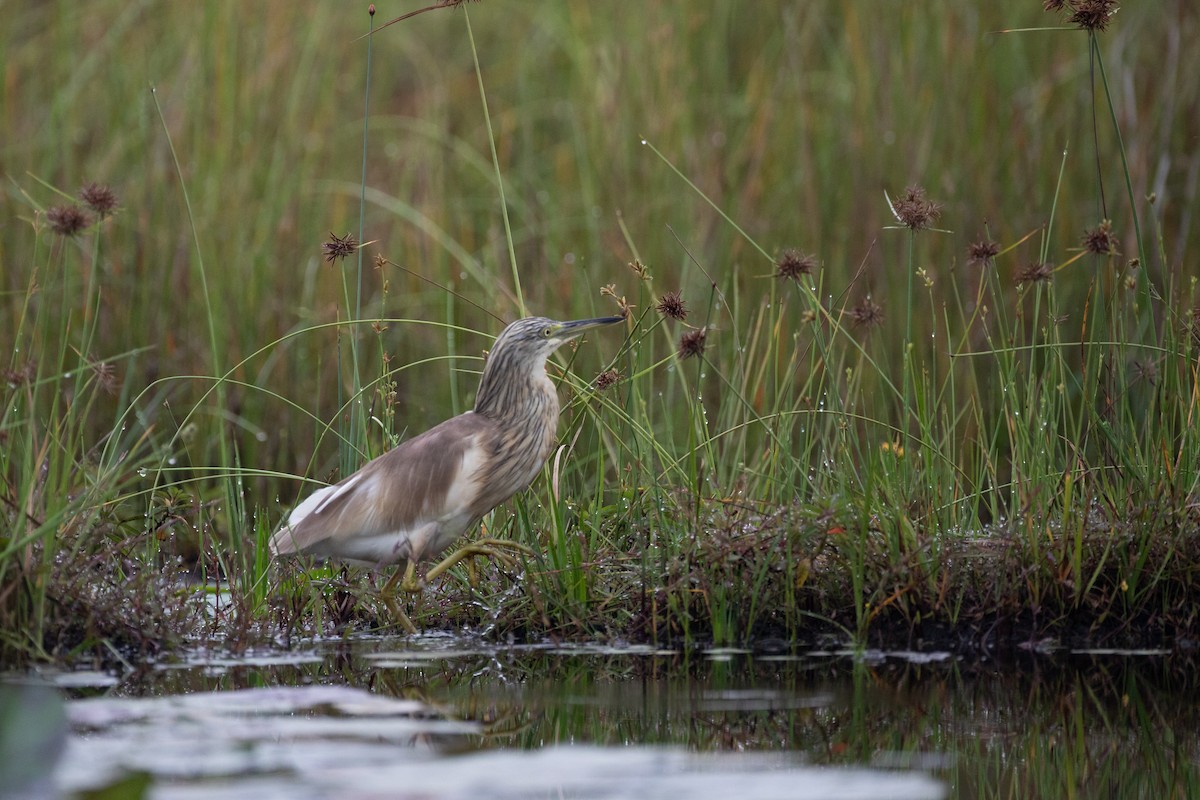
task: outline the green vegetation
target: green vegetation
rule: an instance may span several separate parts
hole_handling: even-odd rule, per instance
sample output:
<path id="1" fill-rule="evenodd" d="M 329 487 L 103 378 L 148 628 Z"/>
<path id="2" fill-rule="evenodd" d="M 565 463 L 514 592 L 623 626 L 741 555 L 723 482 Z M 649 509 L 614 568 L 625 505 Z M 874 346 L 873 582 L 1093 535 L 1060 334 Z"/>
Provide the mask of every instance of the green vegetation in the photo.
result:
<path id="1" fill-rule="evenodd" d="M 126 656 L 201 634 L 239 642 L 388 624 L 366 573 L 268 562 L 263 542 L 296 497 L 470 404 L 482 354 L 503 322 L 529 312 L 567 319 L 631 309 L 627 336 L 598 334 L 560 356 L 563 448 L 531 491 L 484 520 L 488 530 L 539 550 L 518 575 L 484 563 L 452 572 L 415 605 L 417 621 L 528 635 L 618 635 L 665 644 L 838 634 L 977 642 L 1012 636 L 1136 641 L 1196 632 L 1200 552 L 1197 511 L 1200 312 L 1187 254 L 1197 216 L 1196 78 L 1182 51 L 1200 23 L 1183 0 L 1127 8 L 1090 31 L 1067 18 L 1089 2 L 1046 14 L 1039 3 L 881 12 L 876 2 L 657 5 L 618 15 L 586 2 L 533 4 L 495 0 L 409 19 L 371 38 L 371 91 L 366 90 L 367 16 L 333 4 L 177 5 L 98 1 L 65 14 L 44 3 L 10 11 L 3 40 L 0 339 L 13 348 L 0 391 L 0 651 L 5 659 Z M 359 195 L 365 196 L 364 247 L 323 257 L 359 225 Z M 118 207 L 93 188 L 74 213 L 77 186 L 111 185 Z"/>

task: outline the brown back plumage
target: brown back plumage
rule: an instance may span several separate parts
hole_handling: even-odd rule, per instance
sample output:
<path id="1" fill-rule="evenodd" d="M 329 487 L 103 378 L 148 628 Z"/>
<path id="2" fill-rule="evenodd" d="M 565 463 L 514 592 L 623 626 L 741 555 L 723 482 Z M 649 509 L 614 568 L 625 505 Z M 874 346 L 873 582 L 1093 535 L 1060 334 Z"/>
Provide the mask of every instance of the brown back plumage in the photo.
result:
<path id="1" fill-rule="evenodd" d="M 464 463 L 477 463 L 478 442 L 495 436 L 495 423 L 484 416 L 468 413 L 453 418 L 401 444 L 366 465 L 363 469 L 326 490 L 316 507 L 294 523 L 289 520 L 272 539 L 276 554 L 304 552 L 320 555 L 340 556 L 352 540 L 395 533 L 428 538 L 434 532 L 421 529 L 460 509 L 448 507 L 451 491 L 457 487 L 455 502 L 468 501 L 464 507 L 469 517 L 477 518 L 491 508 L 479 509 L 477 503 L 462 497 L 462 489 L 474 486 L 472 476 L 461 474 Z M 411 556 L 432 556 L 424 542 L 413 542 L 408 554 L 398 551 L 395 558 L 374 560 L 397 561 Z"/>

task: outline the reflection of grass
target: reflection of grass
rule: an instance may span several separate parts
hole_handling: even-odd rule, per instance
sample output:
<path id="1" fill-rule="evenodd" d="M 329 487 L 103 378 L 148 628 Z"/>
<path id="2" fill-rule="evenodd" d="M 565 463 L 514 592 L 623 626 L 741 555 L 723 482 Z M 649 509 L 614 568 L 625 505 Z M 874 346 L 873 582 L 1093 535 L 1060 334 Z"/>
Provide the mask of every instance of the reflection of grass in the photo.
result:
<path id="1" fill-rule="evenodd" d="M 601 658 L 534 656 L 502 658 L 503 673 L 518 689 L 507 697 L 502 684 L 483 688 L 472 677 L 480 664 L 446 662 L 446 678 L 429 689 L 459 714 L 474 720 L 485 714 L 526 719 L 522 732 L 490 739 L 488 746 L 539 747 L 551 742 L 682 744 L 700 751 L 796 750 L 816 764 L 925 769 L 949 783 L 954 797 L 1189 797 L 1200 785 L 1194 708 L 1177 702 L 1196 687 L 1190 666 L 1170 671 L 1112 655 L 1070 664 L 1031 658 L 978 673 L 949 661 L 930 665 L 905 664 L 897 659 L 869 665 L 846 658 L 775 662 L 740 658 L 729 664 L 697 659 L 620 656 Z M 426 681 L 416 670 L 398 670 L 378 676 L 387 686 Z"/>
<path id="2" fill-rule="evenodd" d="M 1036 9 L 959 7 L 878 27 L 873 4 L 670 7 L 599 17 L 587 3 L 538 7 L 492 0 L 465 11 L 426 15 L 377 34 L 368 160 L 365 270 L 321 257 L 326 232 L 351 230 L 360 189 L 358 23 L 319 3 L 306 16 L 269 2 L 258 20 L 225 8 L 91 4 L 87 13 L 49 24 L 39 8 L 20 12 L 5 63 L 23 92 L 2 109 L 13 212 L 1 230 L 3 341 L 11 346 L 0 414 L 0 627 L 7 656 L 136 650 L 168 643 L 202 615 L 191 592 L 163 589 L 180 569 L 232 584 L 209 629 L 237 640 L 375 624 L 372 585 L 359 573 L 270 571 L 263 541 L 305 481 L 324 481 L 469 404 L 481 350 L 524 301 L 535 312 L 574 319 L 632 306 L 626 338 L 598 333 L 557 360 L 565 402 L 561 450 L 532 491 L 487 518 L 488 531 L 539 545 L 523 576 L 456 570 L 412 609 L 424 624 L 577 635 L 606 632 L 660 642 L 802 636 L 818 628 L 863 636 L 989 629 L 1031 634 L 1153 636 L 1197 627 L 1191 602 L 1198 580 L 1195 285 L 1181 272 L 1197 198 L 1172 176 L 1197 164 L 1176 114 L 1200 89 L 1162 42 L 1166 16 L 1126 8 L 1107 32 L 986 33 L 1053 22 Z M 54 189 L 98 178 L 115 186 L 119 207 L 75 224 Z M 1122 141 L 1123 111 L 1161 100 L 1168 108 Z M 1142 202 L 1161 163 L 1170 165 L 1155 202 Z M 1096 108 L 1077 96 L 1094 63 Z M 163 125 L 149 112 L 146 83 L 156 84 Z M 477 54 L 490 117 L 482 113 L 472 54 Z M 1125 64 L 1104 60 L 1118 36 Z"/>
<path id="3" fill-rule="evenodd" d="M 1200 724 L 1192 698 L 1198 688 L 1194 661 L 1130 655 L 1021 655 L 1002 657 L 984 667 L 951 659 L 918 665 L 896 658 L 874 661 L 849 657 L 735 657 L 725 662 L 694 652 L 668 656 L 612 652 L 602 655 L 568 655 L 504 649 L 437 658 L 415 645 L 419 658 L 365 659 L 362 652 L 391 645 L 367 640 L 339 648 L 323 662 L 281 666 L 237 666 L 217 674 L 202 668 L 154 672 L 143 692 L 156 695 L 328 681 L 370 686 L 381 695 L 422 700 L 452 719 L 480 723 L 485 734 L 450 746 L 539 748 L 557 743 L 678 745 L 702 752 L 790 751 L 818 765 L 921 769 L 949 783 L 952 797 L 1192 797 L 1200 787 Z M 408 661 L 410 666 L 388 666 L 389 661 Z"/>

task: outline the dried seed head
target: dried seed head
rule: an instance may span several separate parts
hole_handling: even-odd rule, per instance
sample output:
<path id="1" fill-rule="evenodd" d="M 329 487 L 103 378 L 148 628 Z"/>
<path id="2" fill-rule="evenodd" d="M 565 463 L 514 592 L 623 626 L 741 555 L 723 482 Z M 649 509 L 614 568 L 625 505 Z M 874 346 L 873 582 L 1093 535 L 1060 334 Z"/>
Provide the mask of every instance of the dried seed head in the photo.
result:
<path id="1" fill-rule="evenodd" d="M 92 362 L 90 365 L 96 378 L 98 386 L 109 395 L 115 395 L 117 387 L 116 370 L 112 364 L 105 362 Z"/>
<path id="2" fill-rule="evenodd" d="M 1111 220 L 1103 220 L 1096 228 L 1085 231 L 1082 241 L 1084 249 L 1088 252 L 1096 254 L 1118 254 L 1119 241 L 1112 232 Z"/>
<path id="3" fill-rule="evenodd" d="M 1082 29 L 1093 31 L 1104 31 L 1119 8 L 1117 0 L 1070 0 L 1071 13 L 1068 19 Z"/>
<path id="4" fill-rule="evenodd" d="M 1027 283 L 1035 283 L 1050 281 L 1055 266 L 1051 263 L 1031 262 L 1018 272 L 1016 279 L 1017 286 Z"/>
<path id="5" fill-rule="evenodd" d="M 660 315 L 664 317 L 682 321 L 686 318 L 688 311 L 679 291 L 671 291 L 662 295 L 656 305 L 656 309 Z"/>
<path id="6" fill-rule="evenodd" d="M 804 276 L 811 275 L 817 267 L 817 261 L 815 256 L 802 253 L 799 249 L 789 248 L 782 252 L 776 261 L 777 270 L 774 276 L 782 278 L 798 281 Z"/>
<path id="7" fill-rule="evenodd" d="M 49 208 L 46 212 L 46 217 L 52 230 L 56 233 L 63 236 L 75 236 L 93 223 L 90 215 L 77 205 L 69 206 L 56 206 Z"/>
<path id="8" fill-rule="evenodd" d="M 707 331 L 704 327 L 685 331 L 679 341 L 678 354 L 679 358 L 684 359 L 691 357 L 701 357 L 705 351 Z"/>
<path id="9" fill-rule="evenodd" d="M 356 240 L 353 235 L 348 233 L 343 237 L 339 237 L 330 232 L 330 240 L 324 243 L 322 247 L 325 258 L 327 262 L 345 258 L 354 253 L 358 245 Z"/>
<path id="10" fill-rule="evenodd" d="M 1159 375 L 1158 366 L 1154 360 L 1135 359 L 1132 364 L 1133 372 L 1135 380 L 1141 380 L 1153 385 L 1157 384 Z"/>
<path id="11" fill-rule="evenodd" d="M 633 262 L 629 262 L 627 266 L 632 270 L 639 279 L 639 280 L 646 281 L 650 280 L 648 267 L 638 260 L 634 260 Z"/>
<path id="12" fill-rule="evenodd" d="M 19 386 L 31 382 L 37 374 L 35 361 L 27 360 L 24 365 L 16 368 L 5 369 L 2 374 L 6 383 L 12 386 Z"/>
<path id="13" fill-rule="evenodd" d="M 614 369 L 610 369 L 598 375 L 594 382 L 595 388 L 599 391 L 603 391 L 615 385 L 620 382 L 621 377 L 618 371 Z"/>
<path id="14" fill-rule="evenodd" d="M 893 206 L 895 214 L 901 224 L 913 230 L 928 229 L 941 216 L 942 205 L 928 199 L 924 188 L 914 185 L 908 187 L 902 197 Z"/>
<path id="15" fill-rule="evenodd" d="M 1065 4 L 1065 0 L 1044 0 L 1043 6 L 1045 11 L 1052 12 L 1057 12 L 1061 10 Z"/>
<path id="16" fill-rule="evenodd" d="M 86 185 L 80 189 L 79 195 L 82 202 L 86 205 L 101 218 L 105 218 L 117 208 L 118 200 L 112 189 L 107 185 L 93 182 Z"/>
<path id="17" fill-rule="evenodd" d="M 849 311 L 849 315 L 856 326 L 868 328 L 880 327 L 884 323 L 885 315 L 882 306 L 874 302 L 868 294 Z"/>
<path id="18" fill-rule="evenodd" d="M 969 263 L 986 266 L 992 263 L 995 257 L 1000 252 L 1000 247 L 998 243 L 987 239 L 983 239 L 970 245 L 968 249 Z"/>

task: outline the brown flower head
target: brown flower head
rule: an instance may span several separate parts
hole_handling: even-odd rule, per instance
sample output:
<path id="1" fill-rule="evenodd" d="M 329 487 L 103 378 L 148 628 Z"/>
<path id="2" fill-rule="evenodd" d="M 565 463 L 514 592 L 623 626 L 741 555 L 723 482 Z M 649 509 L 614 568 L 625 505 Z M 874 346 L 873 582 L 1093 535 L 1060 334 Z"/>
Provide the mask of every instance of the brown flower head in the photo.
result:
<path id="1" fill-rule="evenodd" d="M 815 256 L 802 253 L 799 249 L 789 248 L 782 252 L 776 261 L 777 270 L 774 276 L 782 278 L 798 281 L 804 276 L 811 275 L 817 267 L 817 261 Z"/>
<path id="2" fill-rule="evenodd" d="M 1061 10 L 1065 4 L 1065 0 L 1044 0 L 1043 6 L 1045 11 L 1050 12 L 1056 12 Z"/>
<path id="3" fill-rule="evenodd" d="M 356 240 L 353 235 L 348 233 L 343 237 L 339 237 L 331 232 L 329 241 L 323 243 L 322 247 L 326 261 L 331 262 L 339 259 L 343 259 L 354 253 L 358 245 Z"/>
<path id="4" fill-rule="evenodd" d="M 679 358 L 684 359 L 691 357 L 701 357 L 705 351 L 707 331 L 705 328 L 697 328 L 686 331 L 681 337 L 679 341 L 678 354 Z"/>
<path id="5" fill-rule="evenodd" d="M 688 311 L 679 291 L 671 291 L 663 294 L 656 305 L 656 309 L 661 316 L 681 321 L 686 318 Z"/>
<path id="6" fill-rule="evenodd" d="M 1050 281 L 1054 269 L 1054 265 L 1049 263 L 1035 262 L 1031 262 L 1018 272 L 1016 278 L 1017 285 L 1021 285 L 1027 283 L 1035 283 Z"/>
<path id="7" fill-rule="evenodd" d="M 860 302 L 850 309 L 849 314 L 854 324 L 860 327 L 873 328 L 881 326 L 885 318 L 884 310 L 881 306 L 873 301 L 868 294 Z"/>
<path id="8" fill-rule="evenodd" d="M 1071 13 L 1068 19 L 1082 29 L 1093 31 L 1104 31 L 1118 9 L 1118 0 L 1071 0 L 1069 4 L 1071 9 Z"/>
<path id="9" fill-rule="evenodd" d="M 908 187 L 902 197 L 894 203 L 893 210 L 899 222 L 903 225 L 913 230 L 927 229 L 940 218 L 942 208 L 941 204 L 928 199 L 924 188 L 914 185 Z"/>
<path id="10" fill-rule="evenodd" d="M 117 207 L 118 199 L 110 186 L 92 182 L 80 188 L 79 196 L 83 203 L 87 206 L 101 218 L 109 216 Z"/>
<path id="11" fill-rule="evenodd" d="M 46 211 L 46 217 L 52 230 L 56 233 L 63 236 L 75 236 L 93 223 L 90 215 L 77 205 L 68 206 L 53 206 Z"/>
<path id="12" fill-rule="evenodd" d="M 1112 232 L 1112 225 L 1110 220 L 1103 220 L 1096 228 L 1086 230 L 1082 242 L 1084 249 L 1088 252 L 1096 254 L 1118 254 L 1119 241 Z"/>
<path id="13" fill-rule="evenodd" d="M 618 371 L 614 369 L 609 369 L 597 376 L 594 383 L 595 387 L 598 391 L 603 391 L 615 385 L 620 382 L 621 377 Z"/>
<path id="14" fill-rule="evenodd" d="M 116 370 L 114 366 L 107 362 L 92 362 L 90 365 L 96 378 L 97 384 L 103 391 L 110 395 L 115 395 L 117 387 Z"/>
<path id="15" fill-rule="evenodd" d="M 986 266 L 992 262 L 1000 250 L 999 244 L 988 239 L 983 239 L 970 245 L 968 249 L 969 263 Z"/>

